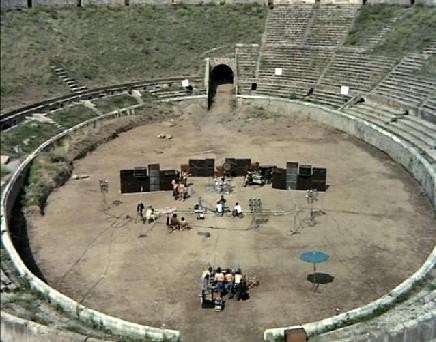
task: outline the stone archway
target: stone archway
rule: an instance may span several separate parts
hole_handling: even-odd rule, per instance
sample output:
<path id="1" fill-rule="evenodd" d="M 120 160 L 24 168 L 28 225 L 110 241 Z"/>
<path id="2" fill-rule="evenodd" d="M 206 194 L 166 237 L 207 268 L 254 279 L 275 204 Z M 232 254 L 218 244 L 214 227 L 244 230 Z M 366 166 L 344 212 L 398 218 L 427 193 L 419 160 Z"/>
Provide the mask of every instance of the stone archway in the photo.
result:
<path id="1" fill-rule="evenodd" d="M 235 74 L 231 67 L 227 64 L 221 63 L 211 68 L 210 76 L 209 81 L 209 109 L 216 100 L 217 93 L 226 93 L 228 97 L 229 95 L 233 94 L 233 86 L 235 79 Z"/>

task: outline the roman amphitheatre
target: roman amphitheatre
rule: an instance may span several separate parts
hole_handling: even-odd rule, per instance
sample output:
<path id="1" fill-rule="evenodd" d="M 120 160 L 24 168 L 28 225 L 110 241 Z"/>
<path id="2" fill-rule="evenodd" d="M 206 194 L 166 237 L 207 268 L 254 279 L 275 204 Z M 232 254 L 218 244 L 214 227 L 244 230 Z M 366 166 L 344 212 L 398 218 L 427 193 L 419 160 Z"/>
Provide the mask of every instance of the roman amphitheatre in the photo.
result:
<path id="1" fill-rule="evenodd" d="M 436 136 L 436 9 L 430 0 L 384 4 L 376 1 L 231 3 L 151 3 L 147 1 L 8 1 L 2 1 L 1 25 L 2 231 L 1 259 L 2 341 L 100 341 L 296 341 L 301 330 L 312 341 L 430 341 L 436 338 L 435 272 Z M 125 191 L 123 171 L 139 172 L 148 165 L 159 164 L 161 170 L 181 170 L 191 160 L 215 160 L 211 173 L 188 176 L 189 198 L 176 201 L 164 181 L 155 192 L 150 165 L 146 190 Z M 252 283 L 243 301 L 225 297 L 219 312 L 200 304 L 200 275 L 207 266 L 240 269 Z M 243 216 L 216 215 L 214 207 L 222 194 L 217 187 L 229 158 L 250 159 L 250 171 L 266 165 L 273 170 L 272 184 L 244 184 L 244 175 L 227 175 L 228 190 L 223 193 L 230 208 L 240 202 Z M 327 170 L 326 187 L 308 199 L 314 185 L 303 185 L 304 174 L 298 174 L 297 187 L 277 186 L 273 177 L 291 161 Z M 156 219 L 146 224 L 136 215 L 139 201 L 158 210 Z M 191 230 L 169 230 L 167 220 L 173 213 L 186 218 Z M 330 257 L 314 267 L 300 258 L 307 251 L 321 251 Z M 251 199 L 262 199 L 262 209 L 251 210 Z M 204 210 L 202 220 L 197 212 L 199 202 Z"/>

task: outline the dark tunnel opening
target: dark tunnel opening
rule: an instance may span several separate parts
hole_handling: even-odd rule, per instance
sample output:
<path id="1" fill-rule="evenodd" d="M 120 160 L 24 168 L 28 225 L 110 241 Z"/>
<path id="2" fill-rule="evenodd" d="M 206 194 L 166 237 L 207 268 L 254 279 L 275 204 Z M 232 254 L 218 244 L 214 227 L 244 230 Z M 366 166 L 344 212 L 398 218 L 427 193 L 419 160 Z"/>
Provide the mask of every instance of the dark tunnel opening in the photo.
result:
<path id="1" fill-rule="evenodd" d="M 212 70 L 209 83 L 210 84 L 209 95 L 209 109 L 215 97 L 218 86 L 226 84 L 234 84 L 234 74 L 231 68 L 227 65 L 223 64 L 220 64 L 215 67 Z"/>

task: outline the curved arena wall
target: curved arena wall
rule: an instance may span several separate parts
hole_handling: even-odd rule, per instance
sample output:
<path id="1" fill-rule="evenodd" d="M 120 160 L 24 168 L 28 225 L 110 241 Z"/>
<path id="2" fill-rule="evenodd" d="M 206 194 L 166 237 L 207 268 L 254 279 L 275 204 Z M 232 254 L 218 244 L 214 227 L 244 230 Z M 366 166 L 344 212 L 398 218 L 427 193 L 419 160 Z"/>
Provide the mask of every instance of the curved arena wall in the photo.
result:
<path id="1" fill-rule="evenodd" d="M 30 272 L 19 256 L 12 243 L 8 228 L 9 220 L 15 201 L 23 186 L 27 169 L 38 153 L 48 148 L 61 139 L 67 137 L 73 132 L 89 125 L 97 125 L 104 119 L 122 115 L 133 115 L 135 109 L 142 105 L 136 105 L 123 110 L 109 113 L 82 123 L 52 138 L 43 144 L 25 159 L 13 175 L 9 183 L 4 190 L 1 201 L 1 213 L 2 241 L 14 265 L 21 276 L 28 280 L 31 287 L 44 295 L 51 302 L 59 305 L 66 311 L 74 315 L 79 319 L 87 323 L 96 323 L 115 334 L 138 338 L 146 337 L 157 340 L 178 341 L 181 334 L 177 331 L 150 327 L 124 321 L 87 308 L 79 303 L 50 287 Z M 436 208 L 436 173 L 431 164 L 420 155 L 418 150 L 408 143 L 375 125 L 339 111 L 331 110 L 317 105 L 302 103 L 298 101 L 258 96 L 237 96 L 238 104 L 257 102 L 269 106 L 281 107 L 285 108 L 292 104 L 306 108 L 309 117 L 350 134 L 386 152 L 393 159 L 408 169 L 419 182 L 432 202 L 433 208 Z M 436 247 L 426 261 L 415 274 L 384 296 L 373 302 L 361 307 L 339 315 L 316 322 L 308 323 L 303 326 L 310 335 L 318 334 L 338 328 L 369 316 L 380 309 L 387 309 L 398 301 L 401 297 L 412 289 L 416 283 L 423 279 L 436 264 Z M 286 327 L 265 330 L 264 337 L 266 341 L 273 341 L 278 337 L 282 337 Z M 196 96 L 173 99 L 178 101 L 190 99 L 205 102 L 206 95 Z M 323 110 L 310 111 L 314 108 Z"/>
<path id="2" fill-rule="evenodd" d="M 136 108 L 140 108 L 143 105 L 136 105 L 131 107 L 111 112 L 89 120 L 82 123 L 61 133 L 50 139 L 41 145 L 22 162 L 12 176 L 9 182 L 3 190 L 1 201 L 1 234 L 2 242 L 9 255 L 11 260 L 19 274 L 30 283 L 31 288 L 39 292 L 52 303 L 60 305 L 65 311 L 73 315 L 78 319 L 89 324 L 97 324 L 115 334 L 135 338 L 147 338 L 158 341 L 178 341 L 180 336 L 178 331 L 167 329 L 161 329 L 128 322 L 102 313 L 88 308 L 52 288 L 37 277 L 28 269 L 15 249 L 10 235 L 9 224 L 12 211 L 16 200 L 24 184 L 27 172 L 33 160 L 39 152 L 46 150 L 62 139 L 66 138 L 71 134 L 76 131 L 87 126 L 97 127 L 103 120 L 123 115 L 134 115 Z M 173 99 L 177 101 L 190 99 L 204 101 L 206 100 L 204 95 Z M 172 100 L 168 99 L 165 102 Z"/>
<path id="3" fill-rule="evenodd" d="M 286 99 L 261 96 L 249 96 L 239 95 L 237 101 L 239 105 L 246 103 L 255 103 L 266 107 L 270 106 L 280 110 L 286 108 L 291 104 L 300 106 L 308 117 L 312 119 L 345 132 L 385 152 L 394 160 L 406 168 L 420 184 L 422 189 L 429 198 L 434 210 L 436 210 L 436 171 L 432 164 L 422 156 L 414 146 L 391 133 L 374 124 L 348 114 L 316 105 Z M 424 263 L 414 274 L 384 296 L 366 305 L 342 314 L 315 322 L 302 325 L 310 337 L 345 326 L 370 316 L 375 312 L 383 311 L 394 305 L 418 283 L 423 280 L 436 265 L 436 246 Z M 284 331 L 291 327 L 283 327 L 272 329 L 267 329 L 264 333 L 264 340 L 269 341 L 275 341 L 277 337 L 284 337 Z M 323 110 L 310 110 L 313 108 L 318 108 Z"/>

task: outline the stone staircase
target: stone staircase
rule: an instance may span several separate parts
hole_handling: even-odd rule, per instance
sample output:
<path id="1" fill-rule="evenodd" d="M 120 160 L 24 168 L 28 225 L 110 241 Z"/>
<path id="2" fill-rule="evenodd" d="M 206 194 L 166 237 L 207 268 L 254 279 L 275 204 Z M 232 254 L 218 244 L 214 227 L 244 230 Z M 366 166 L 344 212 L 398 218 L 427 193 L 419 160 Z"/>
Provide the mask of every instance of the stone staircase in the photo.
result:
<path id="1" fill-rule="evenodd" d="M 265 45 L 285 44 L 298 45 L 302 44 L 305 31 L 312 15 L 313 9 L 313 5 L 300 4 L 296 4 L 291 6 L 275 6 L 268 16 L 266 26 Z"/>
<path id="2" fill-rule="evenodd" d="M 402 16 L 395 16 L 397 17 L 393 17 L 385 23 L 383 27 L 374 35 L 368 38 L 364 47 L 367 51 L 372 49 L 383 42 L 387 33 L 388 33 L 392 30 L 393 26 Z"/>
<path id="3" fill-rule="evenodd" d="M 436 93 L 436 82 L 431 78 L 419 73 L 429 57 L 429 53 L 425 54 L 412 53 L 405 56 L 401 61 L 392 71 L 373 91 L 373 93 L 394 99 L 407 105 L 410 105 L 418 107 L 431 95 Z"/>
<path id="4" fill-rule="evenodd" d="M 66 71 L 63 68 L 52 65 L 50 67 L 53 71 L 61 80 L 67 84 L 71 92 L 75 94 L 80 94 L 85 92 L 88 90 L 86 86 L 82 86 L 78 84 L 76 80 L 73 79 L 68 76 Z"/>
<path id="5" fill-rule="evenodd" d="M 391 71 L 395 64 L 395 60 L 389 57 L 372 55 L 366 54 L 361 52 L 348 49 L 341 49 L 336 51 L 331 62 L 322 76 L 319 83 L 329 85 L 337 86 L 346 85 L 353 89 L 360 91 L 370 91 L 377 83 L 381 81 L 383 77 Z"/>
<path id="6" fill-rule="evenodd" d="M 360 5 L 345 5 L 347 4 L 339 5 L 327 4 L 325 5 L 315 6 L 313 13 L 313 20 L 305 41 L 305 45 L 316 46 L 337 46 L 343 42 L 346 36 L 346 35 L 352 24 Z"/>

